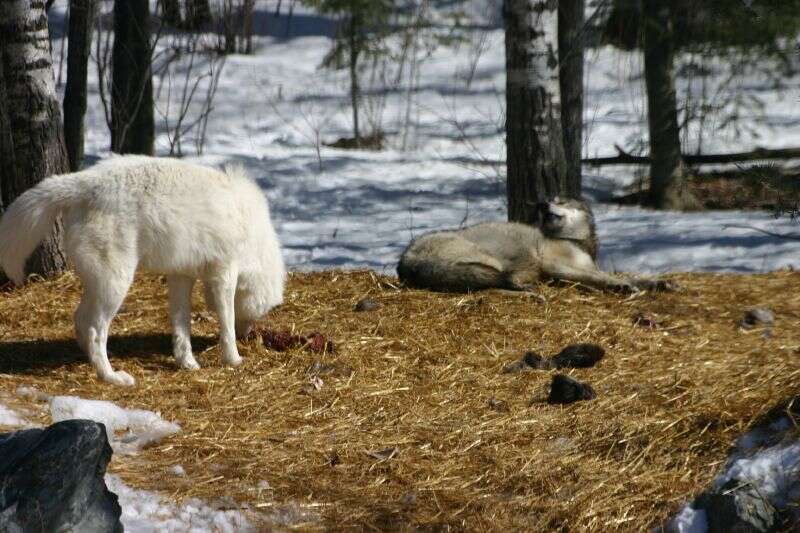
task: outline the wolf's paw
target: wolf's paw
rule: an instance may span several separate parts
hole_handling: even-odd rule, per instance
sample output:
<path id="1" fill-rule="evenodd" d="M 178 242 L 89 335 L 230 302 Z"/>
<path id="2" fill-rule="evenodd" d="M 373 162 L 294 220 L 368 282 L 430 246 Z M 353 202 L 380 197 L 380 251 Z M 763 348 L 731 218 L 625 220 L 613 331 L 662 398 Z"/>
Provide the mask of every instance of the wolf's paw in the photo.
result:
<path id="1" fill-rule="evenodd" d="M 242 364 L 243 360 L 242 356 L 235 355 L 237 356 L 227 356 L 223 358 L 223 363 L 227 366 L 236 367 Z"/>
<path id="2" fill-rule="evenodd" d="M 641 289 L 635 284 L 627 281 L 614 284 L 611 288 L 612 291 L 624 294 L 631 294 L 639 292 Z"/>
<path id="3" fill-rule="evenodd" d="M 135 379 L 131 375 L 126 372 L 122 371 L 116 371 L 111 374 L 106 376 L 102 376 L 101 379 L 107 383 L 119 386 L 135 386 Z"/>
<path id="4" fill-rule="evenodd" d="M 658 279 L 654 280 L 637 280 L 636 284 L 640 289 L 658 292 L 673 292 L 679 290 L 680 286 L 675 282 L 669 280 Z"/>
<path id="5" fill-rule="evenodd" d="M 200 369 L 200 366 L 193 356 L 189 355 L 190 356 L 180 358 L 176 358 L 178 364 L 181 369 L 188 370 L 196 370 Z"/>

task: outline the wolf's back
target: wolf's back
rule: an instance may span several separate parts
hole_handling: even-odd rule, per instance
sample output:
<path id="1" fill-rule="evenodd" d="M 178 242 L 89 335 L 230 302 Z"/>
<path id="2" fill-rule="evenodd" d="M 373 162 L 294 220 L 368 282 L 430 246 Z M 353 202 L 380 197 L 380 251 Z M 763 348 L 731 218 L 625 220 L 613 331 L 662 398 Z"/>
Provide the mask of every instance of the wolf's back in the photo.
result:
<path id="1" fill-rule="evenodd" d="M 0 222 L 0 266 L 9 278 L 18 286 L 25 282 L 24 266 L 27 259 L 52 228 L 59 213 L 78 199 L 81 195 L 83 188 L 78 174 L 65 174 L 47 178 L 18 197 L 5 211 Z"/>
<path id="2" fill-rule="evenodd" d="M 411 242 L 401 256 L 397 269 L 400 280 L 412 287 L 448 292 L 463 292 L 502 287 L 506 285 L 506 279 L 501 264 L 493 258 L 480 251 L 476 245 L 460 236 L 458 232 L 437 232 L 424 235 Z"/>

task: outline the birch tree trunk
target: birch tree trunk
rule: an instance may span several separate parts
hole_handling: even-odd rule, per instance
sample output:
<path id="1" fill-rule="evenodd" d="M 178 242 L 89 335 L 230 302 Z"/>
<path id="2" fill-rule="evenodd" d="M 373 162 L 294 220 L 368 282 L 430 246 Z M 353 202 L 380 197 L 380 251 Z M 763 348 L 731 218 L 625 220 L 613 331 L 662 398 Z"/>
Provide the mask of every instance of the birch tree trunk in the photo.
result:
<path id="1" fill-rule="evenodd" d="M 566 194 L 566 167 L 562 137 L 557 34 L 557 0 L 505 0 L 504 9 L 506 52 L 506 133 L 508 214 L 509 220 L 527 223 L 533 222 L 534 203 Z"/>
<path id="2" fill-rule="evenodd" d="M 563 141 L 566 163 L 566 188 L 564 196 L 579 199 L 582 195 L 582 167 L 581 162 L 583 126 L 583 72 L 584 50 L 584 22 L 585 0 L 560 0 L 558 10 L 558 43 L 560 74 L 561 118 Z"/>
<path id="3" fill-rule="evenodd" d="M 674 47 L 673 24 L 670 6 L 673 0 L 642 0 L 644 55 L 645 74 L 648 108 L 648 123 L 651 165 L 650 170 L 650 187 L 646 205 L 661 209 L 693 209 L 699 205 L 688 189 L 683 166 L 677 116 L 677 102 L 674 71 Z"/>
<path id="4" fill-rule="evenodd" d="M 59 103 L 56 95 L 45 3 L 33 0 L 0 0 L 0 195 L 3 206 L 7 206 L 23 192 L 48 176 L 69 171 L 64 142 Z M 51 234 L 29 259 L 27 272 L 48 276 L 60 273 L 65 268 L 65 260 L 60 248 L 60 221 Z"/>
<path id="5" fill-rule="evenodd" d="M 64 112 L 64 134 L 70 170 L 75 171 L 80 169 L 84 154 L 84 118 L 87 107 L 87 69 L 91 46 L 93 25 L 97 7 L 96 0 L 71 0 L 70 4 L 67 73 L 67 79 L 63 104 Z"/>
<path id="6" fill-rule="evenodd" d="M 118 153 L 153 154 L 155 129 L 154 125 L 151 62 L 152 55 L 150 39 L 149 0 L 114 0 L 114 30 L 115 34 L 112 55 L 112 81 L 111 126 L 112 150 Z"/>

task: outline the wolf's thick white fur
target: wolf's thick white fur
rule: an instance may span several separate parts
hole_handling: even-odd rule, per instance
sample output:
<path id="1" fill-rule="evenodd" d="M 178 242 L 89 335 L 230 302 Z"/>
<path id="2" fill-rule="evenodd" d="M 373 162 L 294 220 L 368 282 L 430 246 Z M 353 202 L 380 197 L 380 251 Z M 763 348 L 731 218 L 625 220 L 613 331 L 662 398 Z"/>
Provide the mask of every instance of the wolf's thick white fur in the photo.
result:
<path id="1" fill-rule="evenodd" d="M 137 268 L 167 276 L 174 354 L 179 365 L 187 370 L 200 368 L 190 350 L 191 290 L 197 278 L 204 283 L 206 303 L 219 315 L 222 362 L 234 366 L 241 362 L 236 345 L 236 336 L 246 335 L 251 323 L 282 302 L 285 279 L 285 268 L 264 194 L 242 169 L 228 169 L 224 172 L 178 160 L 137 156 L 112 157 L 84 171 L 47 178 L 12 202 L 0 222 L 0 266 L 18 286 L 25 281 L 24 267 L 26 259 L 49 232 L 59 214 L 63 215 L 65 253 L 83 284 L 82 298 L 75 314 L 76 338 L 102 380 L 119 385 L 134 385 L 134 379 L 127 372 L 112 370 L 106 348 L 109 326 L 129 288 Z"/>

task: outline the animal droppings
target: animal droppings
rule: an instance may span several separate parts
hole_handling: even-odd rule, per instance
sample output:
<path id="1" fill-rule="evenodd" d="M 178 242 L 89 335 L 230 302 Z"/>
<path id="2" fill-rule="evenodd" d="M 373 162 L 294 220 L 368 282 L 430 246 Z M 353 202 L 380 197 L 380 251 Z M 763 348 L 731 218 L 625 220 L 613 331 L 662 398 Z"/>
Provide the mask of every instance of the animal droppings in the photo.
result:
<path id="1" fill-rule="evenodd" d="M 563 374 L 558 374 L 553 377 L 551 384 L 550 393 L 547 402 L 551 404 L 568 404 L 583 400 L 590 400 L 595 398 L 596 394 L 593 388 L 588 384 L 580 382 Z"/>
<path id="2" fill-rule="evenodd" d="M 593 366 L 604 357 L 605 353 L 604 349 L 598 345 L 589 343 L 580 343 L 567 346 L 556 355 L 550 361 L 552 368 L 588 368 Z"/>

